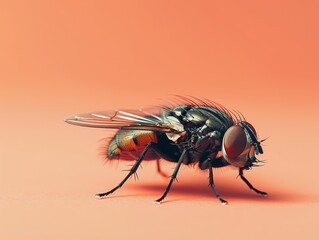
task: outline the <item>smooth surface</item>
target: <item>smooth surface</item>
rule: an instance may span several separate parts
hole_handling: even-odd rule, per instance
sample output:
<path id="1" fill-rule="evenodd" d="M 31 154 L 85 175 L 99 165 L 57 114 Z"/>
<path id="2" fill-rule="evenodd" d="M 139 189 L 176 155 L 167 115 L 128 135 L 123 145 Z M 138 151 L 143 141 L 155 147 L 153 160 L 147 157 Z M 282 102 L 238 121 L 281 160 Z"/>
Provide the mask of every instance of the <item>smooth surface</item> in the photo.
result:
<path id="1" fill-rule="evenodd" d="M 318 2 L 312 1 L 105 1 L 0 1 L 0 107 L 1 111 L 0 142 L 0 239 L 17 239 L 172 239 L 317 239 L 319 234 L 318 147 L 318 55 Z M 128 163 L 104 164 L 98 149 L 105 141 L 100 139 L 112 136 L 112 132 L 96 129 L 87 129 L 69 125 L 62 122 L 65 117 L 78 113 L 119 108 L 139 108 L 164 103 L 173 98 L 170 94 L 189 95 L 206 98 L 219 102 L 231 109 L 240 110 L 253 125 L 261 138 L 269 137 L 264 146 L 266 165 L 246 173 L 247 178 L 258 188 L 269 193 L 268 199 L 258 196 L 247 188 L 232 168 L 217 170 L 215 174 L 216 188 L 230 204 L 222 207 L 208 187 L 207 173 L 194 168 L 182 167 L 178 179 L 164 203 L 158 206 L 152 202 L 163 194 L 168 181 L 157 175 L 155 163 L 142 163 L 143 169 L 139 169 L 139 181 L 129 180 L 128 184 L 107 199 L 96 200 L 94 194 L 112 188 L 123 178 Z M 170 173 L 175 165 L 163 163 L 164 172 Z"/>

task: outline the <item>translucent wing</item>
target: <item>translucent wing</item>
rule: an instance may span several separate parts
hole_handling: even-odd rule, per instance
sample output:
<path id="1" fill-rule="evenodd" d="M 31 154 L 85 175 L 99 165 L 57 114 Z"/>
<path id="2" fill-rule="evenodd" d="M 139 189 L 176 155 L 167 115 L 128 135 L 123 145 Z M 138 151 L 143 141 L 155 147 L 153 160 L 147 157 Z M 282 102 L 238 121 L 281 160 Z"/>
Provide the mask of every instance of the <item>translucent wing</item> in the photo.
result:
<path id="1" fill-rule="evenodd" d="M 138 110 L 117 110 L 100 112 L 96 112 L 76 115 L 65 119 L 67 123 L 80 126 L 97 128 L 120 129 L 128 129 L 147 130 L 169 132 L 180 132 L 172 123 L 167 121 L 164 117 L 160 117 L 160 110 L 152 109 L 146 110 L 140 109 Z"/>

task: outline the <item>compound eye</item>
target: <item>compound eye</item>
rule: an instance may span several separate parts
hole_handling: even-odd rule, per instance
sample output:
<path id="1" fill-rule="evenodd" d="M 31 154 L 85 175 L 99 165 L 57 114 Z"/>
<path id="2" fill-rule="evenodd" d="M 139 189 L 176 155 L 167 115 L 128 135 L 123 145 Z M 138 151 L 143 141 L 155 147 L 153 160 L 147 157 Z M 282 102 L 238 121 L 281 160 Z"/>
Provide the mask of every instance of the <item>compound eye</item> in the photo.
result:
<path id="1" fill-rule="evenodd" d="M 224 136 L 224 148 L 228 157 L 229 156 L 231 158 L 235 158 L 239 156 L 245 149 L 247 141 L 247 138 L 245 132 L 243 128 L 239 126 L 231 126 L 226 132 Z"/>

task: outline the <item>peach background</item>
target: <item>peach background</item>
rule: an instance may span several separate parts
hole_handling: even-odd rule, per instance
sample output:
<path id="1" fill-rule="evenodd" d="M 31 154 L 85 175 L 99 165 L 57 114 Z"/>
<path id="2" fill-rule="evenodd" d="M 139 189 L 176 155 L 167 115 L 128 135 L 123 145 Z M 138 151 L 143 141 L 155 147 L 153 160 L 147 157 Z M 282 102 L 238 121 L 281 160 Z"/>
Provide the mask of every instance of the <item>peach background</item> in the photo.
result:
<path id="1" fill-rule="evenodd" d="M 271 238 L 314 239 L 319 235 L 318 146 L 318 55 L 318 3 L 313 1 L 79 1 L 0 1 L 0 104 L 1 108 L 0 141 L 0 239 L 95 239 L 106 236 L 110 239 L 164 239 L 168 238 L 199 239 L 267 239 Z M 269 198 L 261 198 L 252 192 L 236 177 L 237 172 L 231 169 L 217 170 L 215 180 L 218 190 L 231 204 L 225 207 L 218 202 L 207 186 L 207 174 L 185 166 L 181 170 L 178 184 L 174 184 L 165 204 L 158 206 L 152 203 L 164 190 L 168 181 L 155 174 L 155 163 L 143 164 L 143 169 L 139 169 L 139 181 L 130 180 L 127 185 L 108 199 L 100 201 L 94 199 L 94 193 L 110 189 L 123 178 L 127 162 L 106 166 L 98 155 L 99 140 L 112 134 L 104 130 L 88 129 L 68 125 L 63 122 L 64 117 L 83 112 L 120 108 L 139 108 L 165 101 L 171 94 L 190 95 L 207 98 L 219 102 L 232 109 L 238 109 L 254 124 L 261 137 L 271 137 L 265 143 L 263 159 L 267 159 L 267 164 L 246 174 L 255 186 L 269 193 Z M 170 172 L 173 165 L 164 163 L 165 172 Z"/>

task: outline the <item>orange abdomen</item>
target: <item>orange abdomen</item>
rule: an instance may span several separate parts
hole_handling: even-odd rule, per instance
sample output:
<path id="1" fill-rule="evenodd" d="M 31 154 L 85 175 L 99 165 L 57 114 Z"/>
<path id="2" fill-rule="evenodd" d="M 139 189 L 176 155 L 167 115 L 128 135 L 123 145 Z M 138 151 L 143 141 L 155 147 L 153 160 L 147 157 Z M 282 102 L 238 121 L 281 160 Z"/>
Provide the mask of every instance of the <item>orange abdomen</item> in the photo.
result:
<path id="1" fill-rule="evenodd" d="M 110 160 L 111 159 L 115 157 L 120 157 L 123 153 L 128 152 L 132 152 L 137 151 L 145 146 L 149 143 L 152 142 L 157 143 L 157 137 L 156 133 L 152 131 L 142 130 L 119 130 L 115 135 L 110 142 L 108 146 L 107 152 L 107 156 Z"/>

